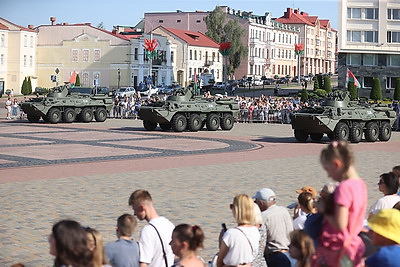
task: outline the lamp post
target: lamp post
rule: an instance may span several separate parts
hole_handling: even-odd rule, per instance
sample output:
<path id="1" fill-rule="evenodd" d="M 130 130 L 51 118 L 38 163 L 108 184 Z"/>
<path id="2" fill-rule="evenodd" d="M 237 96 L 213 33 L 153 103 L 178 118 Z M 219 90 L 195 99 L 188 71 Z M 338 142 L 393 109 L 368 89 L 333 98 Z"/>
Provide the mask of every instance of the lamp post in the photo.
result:
<path id="1" fill-rule="evenodd" d="M 117 87 L 119 90 L 120 86 L 120 79 L 121 77 L 120 72 L 120 68 L 118 68 L 117 77 Z"/>
<path id="2" fill-rule="evenodd" d="M 299 85 L 301 81 L 300 80 L 300 63 L 301 55 L 303 54 L 304 48 L 304 44 L 302 43 L 298 43 L 300 44 L 294 44 L 295 48 L 295 53 L 298 57 L 298 67 L 297 71 L 298 77 L 298 85 Z"/>

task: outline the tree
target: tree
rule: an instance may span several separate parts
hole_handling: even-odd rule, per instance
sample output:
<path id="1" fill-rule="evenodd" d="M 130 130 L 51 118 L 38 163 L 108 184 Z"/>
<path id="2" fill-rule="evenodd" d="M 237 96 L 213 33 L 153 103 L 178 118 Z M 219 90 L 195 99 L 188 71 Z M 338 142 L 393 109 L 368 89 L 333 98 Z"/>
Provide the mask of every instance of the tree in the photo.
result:
<path id="1" fill-rule="evenodd" d="M 27 85 L 28 89 L 28 93 L 29 95 L 32 94 L 32 85 L 30 76 L 28 76 Z"/>
<path id="2" fill-rule="evenodd" d="M 317 77 L 315 77 L 314 80 L 314 91 L 318 89 L 322 89 L 319 87 L 319 83 Z"/>
<path id="3" fill-rule="evenodd" d="M 348 91 L 350 92 L 350 96 L 351 100 L 356 100 L 358 97 L 358 90 L 356 86 L 353 82 L 349 82 L 348 85 Z"/>
<path id="4" fill-rule="evenodd" d="M 100 22 L 97 26 L 98 30 L 99 29 L 105 30 L 105 27 L 103 22 Z"/>
<path id="5" fill-rule="evenodd" d="M 242 41 L 242 37 L 244 34 L 244 29 L 242 29 L 239 23 L 238 19 L 228 20 L 230 21 L 226 22 L 226 14 L 219 6 L 215 6 L 217 7 L 205 18 L 207 29 L 206 35 L 218 43 L 225 42 L 231 42 L 231 50 L 228 56 L 228 64 L 227 69 L 228 75 L 232 75 L 239 66 L 242 60 L 248 52 L 247 47 L 243 45 Z"/>
<path id="6" fill-rule="evenodd" d="M 382 90 L 380 81 L 376 76 L 373 80 L 373 85 L 370 94 L 370 99 L 377 100 L 381 100 L 382 98 Z"/>
<path id="7" fill-rule="evenodd" d="M 24 95 L 28 95 L 29 93 L 28 89 L 28 85 L 27 78 L 25 77 L 21 87 L 21 93 Z"/>
<path id="8" fill-rule="evenodd" d="M 316 78 L 317 78 L 318 83 L 318 87 L 319 89 L 323 89 L 324 87 L 323 82 L 323 78 L 321 74 L 318 74 Z"/>
<path id="9" fill-rule="evenodd" d="M 393 99 L 396 100 L 400 100 L 400 78 L 397 78 L 396 81 L 396 85 L 395 87 Z"/>
<path id="10" fill-rule="evenodd" d="M 76 76 L 76 79 L 75 86 L 80 86 L 80 78 L 78 73 Z"/>
<path id="11" fill-rule="evenodd" d="M 301 91 L 301 100 L 302 102 L 306 102 L 308 99 L 309 98 L 307 90 L 303 89 Z"/>
<path id="12" fill-rule="evenodd" d="M 325 76 L 324 80 L 323 89 L 328 93 L 332 92 L 332 90 L 331 81 L 329 76 Z"/>

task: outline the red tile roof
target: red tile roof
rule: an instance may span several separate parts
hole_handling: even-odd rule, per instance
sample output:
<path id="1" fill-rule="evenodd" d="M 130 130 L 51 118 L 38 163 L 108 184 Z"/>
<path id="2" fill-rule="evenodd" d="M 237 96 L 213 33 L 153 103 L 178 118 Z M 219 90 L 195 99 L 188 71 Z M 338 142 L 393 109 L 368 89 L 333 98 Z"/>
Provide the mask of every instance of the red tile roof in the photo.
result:
<path id="1" fill-rule="evenodd" d="M 181 39 L 190 45 L 195 46 L 211 47 L 215 48 L 219 48 L 219 44 L 207 36 L 200 32 L 194 32 L 183 30 L 170 28 L 166 28 L 161 26 L 157 27 L 160 28 L 166 31 L 167 31 Z"/>
<path id="2" fill-rule="evenodd" d="M 5 25 L 1 23 L 0 24 L 0 29 L 3 30 L 8 30 L 9 28 Z"/>
<path id="3" fill-rule="evenodd" d="M 326 29 L 330 21 L 326 19 L 319 20 L 317 16 L 309 16 L 308 13 L 303 12 L 297 9 L 293 10 L 292 8 L 287 8 L 287 10 L 282 17 L 278 18 L 274 20 L 281 23 L 290 24 L 305 24 L 309 25 L 316 26 L 317 22 L 318 20 L 320 24 L 320 27 Z"/>

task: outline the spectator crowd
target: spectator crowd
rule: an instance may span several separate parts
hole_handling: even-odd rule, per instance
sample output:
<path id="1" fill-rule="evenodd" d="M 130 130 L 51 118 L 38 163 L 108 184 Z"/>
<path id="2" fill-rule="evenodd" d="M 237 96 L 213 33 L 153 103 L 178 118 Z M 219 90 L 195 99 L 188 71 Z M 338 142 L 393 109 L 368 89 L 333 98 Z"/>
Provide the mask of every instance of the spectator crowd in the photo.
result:
<path id="1" fill-rule="evenodd" d="M 239 266 L 269 267 L 348 266 L 387 266 L 392 267 L 400 265 L 400 197 L 399 190 L 400 166 L 396 166 L 391 170 L 377 178 L 377 188 L 384 195 L 367 210 L 367 190 L 365 182 L 359 177 L 354 165 L 354 156 L 347 142 L 334 141 L 323 149 L 320 155 L 320 163 L 332 181 L 324 186 L 319 193 L 311 186 L 305 185 L 296 191 L 298 202 L 286 207 L 278 205 L 279 198 L 271 188 L 262 188 L 251 195 L 241 194 L 234 196 L 230 208 L 237 226 L 227 229 L 224 224 L 219 237 L 218 254 L 208 263 L 198 255 L 197 251 L 202 248 L 205 235 L 200 226 L 196 225 L 181 224 L 176 226 L 169 220 L 159 214 L 148 191 L 140 189 L 134 191 L 128 199 L 128 204 L 132 209 L 134 215 L 123 214 L 116 220 L 116 241 L 106 244 L 98 230 L 83 226 L 72 220 L 62 220 L 53 225 L 49 238 L 50 254 L 54 256 L 54 267 L 109 266 L 199 267 L 210 266 L 224 267 Z M 138 220 L 148 222 L 141 230 L 138 242 L 132 239 Z M 293 215 L 288 211 L 294 207 Z"/>

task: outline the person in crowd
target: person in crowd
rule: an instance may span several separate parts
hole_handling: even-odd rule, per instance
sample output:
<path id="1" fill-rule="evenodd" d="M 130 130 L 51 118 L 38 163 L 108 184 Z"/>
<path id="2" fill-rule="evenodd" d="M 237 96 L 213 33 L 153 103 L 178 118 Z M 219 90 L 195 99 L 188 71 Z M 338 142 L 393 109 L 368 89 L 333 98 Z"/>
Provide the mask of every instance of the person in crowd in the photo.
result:
<path id="1" fill-rule="evenodd" d="M 370 209 L 369 218 L 383 209 L 389 209 L 393 207 L 396 203 L 400 201 L 400 196 L 397 195 L 399 186 L 399 179 L 393 172 L 383 173 L 385 174 L 380 175 L 380 179 L 378 183 L 379 189 L 384 195 L 383 197 L 379 199 L 374 203 Z"/>
<path id="2" fill-rule="evenodd" d="M 387 210 L 382 210 L 375 215 L 370 218 L 368 224 L 371 230 L 372 239 L 372 243 L 377 246 L 381 247 L 376 253 L 369 257 L 368 257 L 364 264 L 368 267 L 379 267 L 383 266 L 388 267 L 398 267 L 400 263 L 400 211 L 396 209 L 385 209 Z"/>
<path id="3" fill-rule="evenodd" d="M 71 220 L 62 220 L 53 225 L 52 232 L 49 237 L 50 251 L 49 251 L 51 255 L 55 256 L 54 263 L 55 267 L 67 266 L 82 267 L 94 267 L 92 260 L 93 260 L 93 252 L 89 249 L 87 235 L 84 229 L 78 222 Z"/>
<path id="4" fill-rule="evenodd" d="M 296 193 L 300 195 L 301 193 L 306 192 L 311 194 L 314 200 L 316 198 L 317 194 L 317 192 L 313 187 L 309 186 L 305 186 L 301 188 L 296 190 Z M 293 208 L 294 206 L 294 219 L 295 219 L 299 216 L 303 215 L 307 215 L 307 214 L 303 212 L 300 208 L 298 201 L 288 206 L 288 208 Z"/>
<path id="5" fill-rule="evenodd" d="M 298 201 L 300 209 L 302 212 L 295 220 L 294 218 L 293 225 L 295 230 L 302 230 L 304 229 L 304 225 L 308 217 L 312 214 L 316 213 L 317 211 L 315 207 L 315 196 L 313 196 L 313 194 L 306 192 L 302 192 L 298 197 Z"/>
<path id="6" fill-rule="evenodd" d="M 267 241 L 264 255 L 268 266 L 271 267 L 277 266 L 282 267 L 289 266 L 295 266 L 295 260 L 291 258 L 288 252 L 288 247 L 290 243 L 289 236 L 290 232 L 293 231 L 293 221 L 287 209 L 284 207 L 276 205 L 276 195 L 270 188 L 264 188 L 256 192 L 253 198 L 255 202 L 259 207 L 262 213 L 263 221 L 267 230 Z"/>
<path id="7" fill-rule="evenodd" d="M 128 203 L 132 208 L 136 217 L 140 220 L 145 220 L 149 223 L 141 229 L 139 244 L 140 254 L 140 267 L 144 267 L 148 266 L 153 267 L 169 266 L 173 265 L 174 257 L 170 244 L 172 233 L 175 227 L 168 219 L 162 216 L 159 216 L 154 206 L 152 198 L 149 192 L 145 190 L 135 190 L 130 197 Z"/>
<path id="8" fill-rule="evenodd" d="M 248 195 L 240 194 L 234 197 L 233 202 L 230 206 L 238 227 L 228 229 L 224 234 L 220 246 L 217 263 L 217 267 L 230 266 L 252 266 L 252 263 L 258 253 L 260 234 L 258 228 L 254 226 L 255 219 L 254 216 L 254 202 Z"/>
<path id="9" fill-rule="evenodd" d="M 19 113 L 19 104 L 17 99 L 15 98 L 13 99 L 12 108 L 12 115 L 13 119 L 16 119 Z"/>
<path id="10" fill-rule="evenodd" d="M 311 257 L 315 252 L 314 244 L 313 241 L 310 236 L 309 236 L 302 230 L 295 230 L 290 233 L 290 238 L 289 253 L 291 257 L 297 260 L 297 267 L 310 267 L 311 265 Z"/>
<path id="11" fill-rule="evenodd" d="M 263 222 L 261 211 L 259 207 L 255 202 L 254 205 L 254 224 L 258 229 L 260 234 L 260 238 L 258 250 L 258 253 L 254 260 L 252 264 L 252 267 L 267 267 L 266 260 L 265 262 L 264 254 L 267 238 L 267 232 L 265 224 Z"/>
<path id="12" fill-rule="evenodd" d="M 9 120 L 11 119 L 12 104 L 11 97 L 8 97 L 8 98 L 5 103 L 5 108 L 7 111 L 6 119 Z"/>
<path id="13" fill-rule="evenodd" d="M 400 210 L 400 201 L 396 203 L 393 207 L 395 209 L 396 209 Z"/>
<path id="14" fill-rule="evenodd" d="M 196 225 L 181 224 L 176 226 L 172 234 L 172 239 L 170 243 L 173 252 L 180 260 L 172 266 L 175 267 L 182 267 L 186 266 L 197 267 L 206 267 L 204 260 L 202 260 L 200 256 L 197 255 L 197 251 L 199 248 L 203 248 L 204 237 L 204 233 L 200 227 Z"/>
<path id="15" fill-rule="evenodd" d="M 365 247 L 363 241 L 358 235 L 363 227 L 363 217 L 366 211 L 367 195 L 367 189 L 365 183 L 358 175 L 354 166 L 354 156 L 348 144 L 345 142 L 332 141 L 321 153 L 321 163 L 328 176 L 339 183 L 334 192 L 333 210 L 333 214 L 329 214 L 324 210 L 324 219 L 321 233 L 315 255 L 313 257 L 312 266 L 325 266 L 328 264 L 331 266 L 337 266 L 343 264 L 352 264 L 352 266 L 361 266 Z"/>
<path id="16" fill-rule="evenodd" d="M 88 227 L 84 228 L 87 234 L 88 244 L 89 249 L 93 252 L 93 266 L 96 267 L 111 267 L 108 263 L 105 253 L 103 239 L 100 233 L 100 232 L 95 229 Z"/>
<path id="17" fill-rule="evenodd" d="M 107 244 L 105 248 L 107 258 L 111 265 L 115 267 L 139 267 L 139 246 L 137 242 L 131 239 L 133 235 L 137 225 L 137 221 L 133 215 L 127 214 L 122 214 L 117 220 L 116 233 L 118 240 Z"/>

